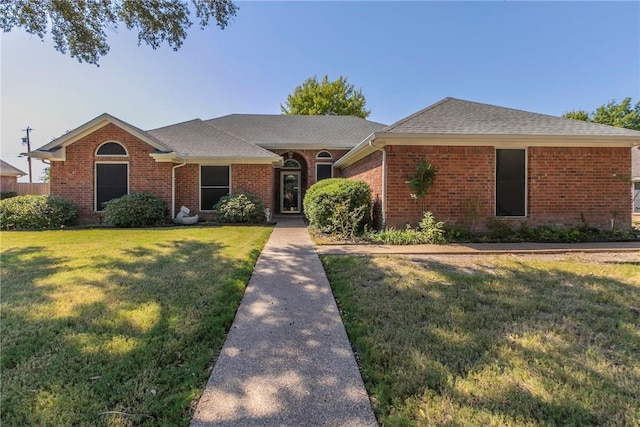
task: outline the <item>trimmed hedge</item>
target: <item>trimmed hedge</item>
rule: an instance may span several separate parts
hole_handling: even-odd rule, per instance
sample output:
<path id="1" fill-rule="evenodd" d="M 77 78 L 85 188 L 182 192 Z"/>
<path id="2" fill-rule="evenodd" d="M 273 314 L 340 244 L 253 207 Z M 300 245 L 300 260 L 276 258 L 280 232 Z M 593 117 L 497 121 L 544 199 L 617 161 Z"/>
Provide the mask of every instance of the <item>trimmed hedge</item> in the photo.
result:
<path id="1" fill-rule="evenodd" d="M 218 221 L 225 223 L 266 223 L 265 206 L 262 200 L 256 196 L 249 193 L 240 193 L 222 197 L 215 207 Z"/>
<path id="2" fill-rule="evenodd" d="M 14 228 L 23 229 L 35 229 L 58 228 L 68 225 L 74 224 L 77 219 L 77 211 L 72 203 L 54 195 L 23 195 L 0 200 L 0 227 L 8 229 Z"/>
<path id="3" fill-rule="evenodd" d="M 340 178 L 332 178 L 322 180 L 310 187 L 307 191 L 303 202 L 304 212 L 312 226 L 326 233 L 345 235 L 352 235 L 362 231 L 365 225 L 370 222 L 371 210 L 371 189 L 366 182 Z"/>
<path id="4" fill-rule="evenodd" d="M 147 192 L 131 193 L 109 201 L 104 204 L 104 221 L 108 224 L 117 227 L 138 227 L 160 225 L 166 222 L 168 214 L 168 209 L 166 203 L 155 195 Z"/>

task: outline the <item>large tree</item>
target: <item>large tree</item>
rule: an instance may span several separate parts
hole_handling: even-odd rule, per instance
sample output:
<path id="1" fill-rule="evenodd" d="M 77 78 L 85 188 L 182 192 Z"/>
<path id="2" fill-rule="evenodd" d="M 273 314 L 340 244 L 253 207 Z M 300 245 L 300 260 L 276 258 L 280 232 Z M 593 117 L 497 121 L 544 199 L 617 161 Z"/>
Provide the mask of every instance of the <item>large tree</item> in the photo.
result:
<path id="1" fill-rule="evenodd" d="M 330 81 L 326 74 L 320 82 L 315 76 L 306 80 L 302 85 L 296 87 L 288 97 L 284 105 L 280 105 L 283 114 L 294 115 L 349 115 L 364 118 L 368 117 L 371 112 L 365 108 L 366 101 L 361 89 L 355 89 L 353 85 L 348 83 L 347 78 L 340 76 L 336 81 Z"/>
<path id="2" fill-rule="evenodd" d="M 129 29 L 136 29 L 138 33 L 138 44 L 144 42 L 155 49 L 165 42 L 175 50 L 180 48 L 186 36 L 187 29 L 193 24 L 190 18 L 192 5 L 201 28 L 207 25 L 212 17 L 223 30 L 228 25 L 229 19 L 236 15 L 237 8 L 231 0 L 192 0 L 190 4 L 187 0 L 3 0 L 0 4 L 0 22 L 3 32 L 8 32 L 15 28 L 23 28 L 27 33 L 36 35 L 42 40 L 49 28 L 53 39 L 55 49 L 64 54 L 68 53 L 80 61 L 98 65 L 99 59 L 109 51 L 106 29 L 115 30 L 121 22 Z"/>
<path id="3" fill-rule="evenodd" d="M 640 101 L 632 107 L 632 99 L 629 97 L 618 103 L 614 100 L 597 108 L 594 112 L 590 113 L 583 110 L 574 110 L 563 114 L 563 117 L 586 121 L 635 130 L 640 130 Z"/>

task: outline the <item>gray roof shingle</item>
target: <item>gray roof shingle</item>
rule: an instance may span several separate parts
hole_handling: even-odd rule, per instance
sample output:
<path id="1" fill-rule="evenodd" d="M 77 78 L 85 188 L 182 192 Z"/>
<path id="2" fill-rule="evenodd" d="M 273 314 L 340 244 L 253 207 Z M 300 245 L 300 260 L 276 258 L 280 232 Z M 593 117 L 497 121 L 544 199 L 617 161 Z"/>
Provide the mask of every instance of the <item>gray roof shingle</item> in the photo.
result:
<path id="1" fill-rule="evenodd" d="M 277 155 L 218 128 L 199 119 L 193 120 L 147 131 L 147 133 L 180 154 L 184 154 L 190 157 L 229 158 L 267 158 L 280 159 Z"/>
<path id="2" fill-rule="evenodd" d="M 0 175 L 5 176 L 23 176 L 27 175 L 26 173 L 13 166 L 6 162 L 2 160 L 0 160 Z"/>
<path id="3" fill-rule="evenodd" d="M 616 127 L 524 111 L 463 100 L 448 97 L 383 129 L 384 133 L 435 134 L 501 135 L 547 135 L 570 136 L 594 135 L 603 136 L 640 136 L 640 132 Z"/>
<path id="4" fill-rule="evenodd" d="M 376 131 L 383 129 L 385 125 L 356 117 L 348 116 L 327 116 L 277 115 L 245 114 L 234 114 L 212 119 L 205 122 L 257 145 L 268 148 L 300 148 L 306 146 L 320 148 L 339 148 L 350 149 Z"/>

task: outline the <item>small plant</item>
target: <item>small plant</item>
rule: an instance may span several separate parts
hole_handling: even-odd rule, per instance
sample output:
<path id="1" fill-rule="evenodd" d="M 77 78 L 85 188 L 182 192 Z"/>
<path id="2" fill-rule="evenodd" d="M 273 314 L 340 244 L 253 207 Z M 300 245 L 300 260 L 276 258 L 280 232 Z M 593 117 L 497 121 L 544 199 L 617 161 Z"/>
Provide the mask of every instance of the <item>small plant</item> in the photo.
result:
<path id="1" fill-rule="evenodd" d="M 444 227 L 444 221 L 437 221 L 431 212 L 428 211 L 424 213 L 423 218 L 420 222 L 418 228 L 421 240 L 425 243 L 437 244 L 446 243 Z"/>
<path id="2" fill-rule="evenodd" d="M 24 195 L 0 200 L 0 228 L 11 229 L 11 228 L 26 229 L 58 228 L 67 225 L 73 224 L 77 218 L 77 212 L 73 204 L 55 195 Z"/>
<path id="3" fill-rule="evenodd" d="M 437 168 L 434 167 L 425 160 L 421 159 L 416 166 L 416 171 L 412 174 L 408 175 L 406 182 L 412 191 L 412 197 L 419 199 L 425 196 L 434 184 L 437 172 Z"/>
<path id="4" fill-rule="evenodd" d="M 264 223 L 266 220 L 264 202 L 256 196 L 248 193 L 239 193 L 222 197 L 215 207 L 218 220 L 224 223 Z"/>
<path id="5" fill-rule="evenodd" d="M 391 228 L 383 230 L 378 232 L 372 231 L 365 235 L 365 239 L 371 242 L 393 245 L 428 244 L 441 244 L 446 243 L 444 225 L 444 221 L 436 221 L 431 212 L 425 212 L 423 218 L 419 224 L 418 228 L 414 229 L 408 224 L 404 230 L 399 230 Z"/>
<path id="6" fill-rule="evenodd" d="M 133 193 L 109 201 L 104 204 L 104 221 L 108 224 L 117 227 L 138 227 L 160 225 L 166 221 L 168 215 L 168 211 L 166 203 L 152 193 L 145 192 Z"/>
<path id="7" fill-rule="evenodd" d="M 488 222 L 487 226 L 489 231 L 489 238 L 501 240 L 513 237 L 514 233 L 509 223 L 499 220 L 495 219 Z"/>
<path id="8" fill-rule="evenodd" d="M 480 201 L 478 197 L 473 198 L 469 199 L 462 204 L 463 223 L 467 229 L 469 233 L 474 233 L 476 223 L 479 217 L 480 205 Z"/>

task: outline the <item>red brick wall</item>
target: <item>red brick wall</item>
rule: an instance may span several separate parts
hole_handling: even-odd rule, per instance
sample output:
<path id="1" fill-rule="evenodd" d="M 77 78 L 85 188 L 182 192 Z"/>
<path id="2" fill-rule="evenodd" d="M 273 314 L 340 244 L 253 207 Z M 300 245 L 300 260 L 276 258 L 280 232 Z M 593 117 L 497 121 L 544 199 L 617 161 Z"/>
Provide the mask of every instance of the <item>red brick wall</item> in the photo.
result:
<path id="1" fill-rule="evenodd" d="M 465 221 L 464 208 L 467 204 L 477 203 L 480 218 L 493 217 L 494 201 L 495 151 L 493 147 L 430 146 L 387 146 L 387 226 L 402 228 L 407 224 L 417 225 L 425 211 L 431 211 L 438 220 L 445 220 L 450 224 L 462 225 Z M 438 170 L 434 185 L 425 198 L 418 200 L 412 198 L 410 187 L 406 184 L 407 176 L 415 172 L 415 168 L 420 159 L 425 159 Z"/>
<path id="2" fill-rule="evenodd" d="M 377 151 L 342 170 L 340 174 L 341 177 L 364 181 L 368 183 L 371 188 L 373 204 L 373 218 L 374 224 L 379 227 L 382 225 L 382 152 Z"/>
<path id="3" fill-rule="evenodd" d="M 147 191 L 157 195 L 169 205 L 171 201 L 171 163 L 158 163 L 148 155 L 155 149 L 117 126 L 109 124 L 66 147 L 66 160 L 62 162 L 51 162 L 50 177 L 51 193 L 59 196 L 74 203 L 78 209 L 81 221 L 98 222 L 101 214 L 95 212 L 95 162 L 129 162 L 129 192 L 136 192 Z M 124 146 L 128 154 L 127 158 L 119 157 L 95 156 L 96 149 L 105 141 L 115 141 Z"/>
<path id="4" fill-rule="evenodd" d="M 387 207 L 386 226 L 402 228 L 408 223 L 414 226 L 419 222 L 424 211 L 432 211 L 437 219 L 446 220 L 449 225 L 469 225 L 472 219 L 469 215 L 465 215 L 465 207 L 477 203 L 479 216 L 475 222 L 475 231 L 486 230 L 487 223 L 495 220 L 495 147 L 428 146 L 387 146 Z M 503 219 L 515 225 L 525 222 L 532 226 L 551 224 L 570 226 L 582 225 L 582 216 L 590 227 L 609 228 L 613 216 L 617 227 L 629 228 L 631 223 L 631 195 L 628 183 L 622 178 L 630 174 L 630 150 L 626 148 L 592 148 L 530 147 L 528 151 L 528 217 L 521 219 Z M 434 186 L 424 200 L 414 200 L 406 182 L 407 176 L 415 171 L 415 166 L 422 157 L 438 169 Z M 380 193 L 381 154 L 377 152 L 342 170 L 342 176 L 367 181 L 371 186 L 375 196 Z"/>
<path id="5" fill-rule="evenodd" d="M 273 178 L 274 170 L 271 165 L 257 164 L 235 164 L 231 166 L 231 189 L 232 193 L 249 192 L 261 198 L 267 207 L 273 210 Z M 191 210 L 191 214 L 199 214 L 202 219 L 210 220 L 215 218 L 215 214 L 211 212 L 203 212 L 199 210 L 200 196 L 200 164 L 188 164 L 176 169 L 176 213 L 180 208 L 180 206 L 186 206 Z"/>
<path id="6" fill-rule="evenodd" d="M 15 185 L 17 182 L 17 177 L 15 176 L 0 176 L 0 191 L 15 191 Z"/>
<path id="7" fill-rule="evenodd" d="M 584 148 L 580 147 L 570 148 L 531 147 L 528 151 L 528 161 L 529 177 L 528 184 L 529 202 L 528 211 L 531 225 L 552 224 L 571 226 L 582 224 L 582 216 L 589 226 L 603 229 L 611 227 L 611 219 L 615 217 L 615 226 L 629 228 L 631 224 L 632 197 L 629 183 L 625 178 L 630 177 L 631 154 L 629 149 L 609 147 L 603 148 L 594 147 Z"/>

